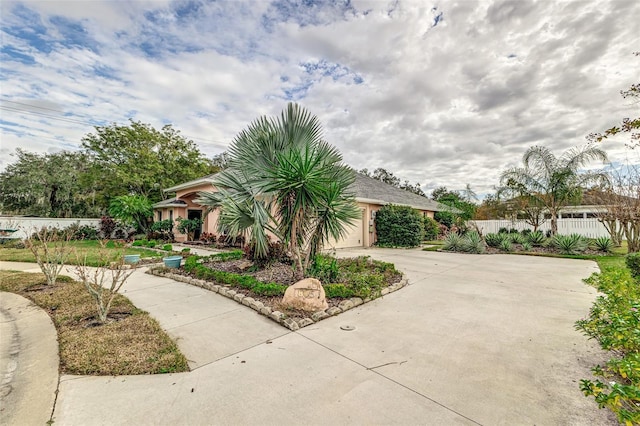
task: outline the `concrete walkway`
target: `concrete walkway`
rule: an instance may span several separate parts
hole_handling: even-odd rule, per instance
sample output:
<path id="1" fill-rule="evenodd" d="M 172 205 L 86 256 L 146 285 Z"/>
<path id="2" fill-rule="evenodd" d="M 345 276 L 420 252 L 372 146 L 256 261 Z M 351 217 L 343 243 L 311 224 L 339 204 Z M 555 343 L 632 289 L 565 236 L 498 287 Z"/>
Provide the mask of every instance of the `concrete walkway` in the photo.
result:
<path id="1" fill-rule="evenodd" d="M 57 335 L 54 325 L 47 313 L 25 298 L 11 293 L 0 292 L 0 425 L 44 425 L 50 419 L 56 395 L 59 365 Z"/>
<path id="2" fill-rule="evenodd" d="M 293 333 L 254 312 L 223 297 L 192 286 L 136 272 L 125 286 L 125 295 L 156 318 L 178 342 L 193 371 L 188 373 L 148 376 L 100 377 L 62 376 L 53 419 L 59 425 L 140 424 L 348 424 L 507 425 L 520 424 L 555 425 L 616 424 L 611 417 L 579 392 L 579 379 L 590 377 L 589 368 L 603 357 L 597 347 L 573 329 L 573 323 L 587 313 L 596 293 L 580 281 L 597 269 L 594 262 L 505 255 L 478 256 L 407 250 L 341 250 L 338 255 L 364 254 L 392 262 L 409 276 L 410 286 L 372 302 Z M 341 330 L 344 325 L 355 327 L 353 331 Z"/>

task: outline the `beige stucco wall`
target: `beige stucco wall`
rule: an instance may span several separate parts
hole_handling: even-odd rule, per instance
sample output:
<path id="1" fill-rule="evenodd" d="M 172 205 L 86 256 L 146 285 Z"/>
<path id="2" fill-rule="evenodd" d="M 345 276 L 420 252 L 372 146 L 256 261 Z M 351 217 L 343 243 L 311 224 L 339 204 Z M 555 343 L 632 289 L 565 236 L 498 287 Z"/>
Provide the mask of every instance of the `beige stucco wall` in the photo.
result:
<path id="1" fill-rule="evenodd" d="M 173 214 L 174 220 L 180 217 L 186 218 L 188 214 L 188 210 L 198 210 L 202 211 L 203 221 L 202 232 L 217 234 L 217 222 L 219 215 L 218 210 L 205 215 L 206 208 L 192 201 L 198 197 L 198 192 L 205 191 L 214 191 L 215 189 L 211 184 L 207 183 L 175 192 L 177 198 L 187 203 L 187 207 L 173 208 Z M 364 202 L 357 202 L 358 206 L 363 210 L 363 237 L 362 242 L 364 247 L 370 247 L 376 242 L 377 238 L 375 230 L 373 212 L 377 212 L 383 205 Z M 187 236 L 179 233 L 174 228 L 174 234 L 177 241 L 186 241 Z M 419 210 L 424 216 L 434 217 L 434 212 L 426 210 Z M 163 219 L 169 218 L 168 208 L 163 208 Z"/>

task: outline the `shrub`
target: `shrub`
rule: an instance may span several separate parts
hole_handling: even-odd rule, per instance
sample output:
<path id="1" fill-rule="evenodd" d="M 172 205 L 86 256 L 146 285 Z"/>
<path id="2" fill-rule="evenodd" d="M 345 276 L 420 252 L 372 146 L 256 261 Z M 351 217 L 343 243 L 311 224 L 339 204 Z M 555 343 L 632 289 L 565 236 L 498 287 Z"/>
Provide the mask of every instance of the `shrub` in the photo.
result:
<path id="1" fill-rule="evenodd" d="M 512 244 L 510 239 L 508 238 L 504 238 L 500 243 L 498 247 L 501 251 L 510 252 L 512 249 Z"/>
<path id="2" fill-rule="evenodd" d="M 486 243 L 489 247 L 498 248 L 501 242 L 506 238 L 504 233 L 497 233 L 499 234 L 492 233 L 488 233 L 490 234 L 486 234 L 484 238 Z"/>
<path id="3" fill-rule="evenodd" d="M 353 290 L 349 288 L 343 284 L 325 284 L 323 285 L 325 292 L 326 298 L 348 298 L 355 297 Z"/>
<path id="4" fill-rule="evenodd" d="M 440 224 L 446 226 L 448 230 L 449 229 L 453 226 L 455 225 L 456 219 L 455 215 L 453 213 L 445 211 L 439 211 L 434 213 L 434 219 Z"/>
<path id="5" fill-rule="evenodd" d="M 463 238 L 462 245 L 462 250 L 469 253 L 479 254 L 485 252 L 485 247 L 483 239 L 477 231 L 470 231 L 472 232 L 467 232 Z"/>
<path id="6" fill-rule="evenodd" d="M 253 261 L 257 266 L 262 267 L 277 262 L 290 263 L 291 259 L 287 256 L 285 246 L 279 241 L 274 241 L 276 242 L 269 241 L 268 254 L 266 257 L 255 257 L 255 246 L 251 244 L 245 245 L 243 249 L 244 256 L 249 260 Z"/>
<path id="7" fill-rule="evenodd" d="M 606 253 L 610 253 L 611 252 L 613 248 L 613 244 L 610 238 L 606 237 L 602 236 L 604 237 L 598 237 L 592 240 L 592 244 L 595 249 L 602 252 Z"/>
<path id="8" fill-rule="evenodd" d="M 375 298 L 380 296 L 383 287 L 385 283 L 383 274 L 375 274 L 364 272 L 360 273 L 349 274 L 346 278 L 345 283 L 352 291 L 354 297 L 359 297 L 364 299 L 369 298 Z"/>
<path id="9" fill-rule="evenodd" d="M 157 241 L 155 240 L 151 240 L 147 242 L 146 246 L 150 248 L 154 248 L 157 244 Z"/>
<path id="10" fill-rule="evenodd" d="M 525 229 L 521 231 L 521 234 L 526 237 L 527 236 L 530 234 L 531 234 L 532 230 L 528 229 Z"/>
<path id="11" fill-rule="evenodd" d="M 451 233 L 445 237 L 443 245 L 443 250 L 450 251 L 461 251 L 463 247 L 462 237 L 455 233 Z"/>
<path id="12" fill-rule="evenodd" d="M 189 240 L 193 240 L 195 231 L 200 229 L 202 224 L 202 220 L 198 218 L 190 219 L 185 219 L 179 216 L 176 220 L 178 224 L 177 229 L 180 233 L 185 234 Z"/>
<path id="13" fill-rule="evenodd" d="M 585 251 L 588 246 L 588 242 L 585 238 L 578 234 L 573 233 L 575 234 L 563 235 L 557 234 L 551 241 L 551 245 L 559 250 L 563 254 L 574 254 Z"/>
<path id="14" fill-rule="evenodd" d="M 499 228 L 498 233 L 501 234 L 505 233 L 509 233 L 509 232 L 508 228 L 504 227 L 500 227 L 502 228 Z"/>
<path id="15" fill-rule="evenodd" d="M 317 279 L 324 283 L 335 283 L 338 279 L 339 271 L 337 259 L 333 257 L 325 255 L 316 255 L 308 271 L 308 275 Z"/>
<path id="16" fill-rule="evenodd" d="M 173 246 L 170 244 L 166 244 L 162 246 L 162 250 L 167 251 L 173 251 Z"/>
<path id="17" fill-rule="evenodd" d="M 71 239 L 71 233 L 67 232 L 62 232 L 55 228 L 49 228 L 43 227 L 24 241 L 26 247 L 30 250 L 42 272 L 45 275 L 48 285 L 55 285 L 58 276 L 72 252 L 69 242 Z"/>
<path id="18" fill-rule="evenodd" d="M 532 244 L 527 241 L 526 241 L 522 243 L 522 247 L 523 251 L 527 251 L 528 252 L 532 250 Z"/>
<path id="19" fill-rule="evenodd" d="M 188 248 L 183 248 L 181 251 L 181 253 L 186 254 L 190 253 L 190 248 L 186 247 Z"/>
<path id="20" fill-rule="evenodd" d="M 81 225 L 77 222 L 70 225 L 62 231 L 70 234 L 72 240 L 94 240 L 98 238 L 98 230 L 94 227 L 90 225 Z"/>
<path id="21" fill-rule="evenodd" d="M 100 232 L 104 238 L 108 239 L 112 237 L 112 233 L 113 234 L 117 227 L 117 222 L 112 218 L 108 216 L 102 216 L 100 220 Z"/>
<path id="22" fill-rule="evenodd" d="M 637 253 L 630 253 L 626 255 L 625 260 L 626 265 L 630 271 L 631 275 L 635 278 L 640 278 L 640 253 L 636 252 Z"/>
<path id="23" fill-rule="evenodd" d="M 543 245 L 546 239 L 542 231 L 534 231 L 536 232 L 531 232 L 527 237 L 528 242 L 532 244 L 534 246 L 539 246 Z"/>
<path id="24" fill-rule="evenodd" d="M 378 240 L 377 243 L 382 246 L 407 247 L 414 247 L 420 245 L 424 231 L 423 220 L 418 211 L 410 207 L 406 206 L 386 205 L 379 210 L 376 215 L 375 221 Z"/>
<path id="25" fill-rule="evenodd" d="M 150 229 L 154 233 L 160 236 L 161 239 L 166 240 L 173 240 L 173 230 L 174 224 L 173 220 L 169 219 L 164 219 L 166 220 L 157 221 L 152 224 Z"/>
<path id="26" fill-rule="evenodd" d="M 132 242 L 132 246 L 137 247 L 143 246 L 146 245 L 146 242 L 144 242 L 141 240 L 137 240 Z"/>
<path id="27" fill-rule="evenodd" d="M 599 365 L 591 369 L 598 380 L 581 380 L 581 389 L 586 396 L 593 396 L 600 407 L 607 407 L 615 413 L 622 424 L 640 424 L 640 351 L 640 288 L 625 269 L 615 269 L 605 273 L 595 274 L 584 281 L 605 295 L 597 298 L 592 307 L 587 318 L 576 322 L 576 328 L 591 338 L 597 340 L 603 349 L 613 351 L 615 357 L 608 361 L 604 367 Z"/>
<path id="28" fill-rule="evenodd" d="M 527 241 L 526 237 L 523 235 L 519 233 L 511 233 L 509 234 L 509 238 L 513 244 L 522 244 Z"/>
<path id="29" fill-rule="evenodd" d="M 426 240 L 434 240 L 438 238 L 439 232 L 439 225 L 437 221 L 430 217 L 425 216 L 423 222 L 424 230 L 424 234 L 423 238 Z"/>
<path id="30" fill-rule="evenodd" d="M 515 228 L 510 228 L 508 232 L 511 234 L 519 234 L 519 230 Z"/>

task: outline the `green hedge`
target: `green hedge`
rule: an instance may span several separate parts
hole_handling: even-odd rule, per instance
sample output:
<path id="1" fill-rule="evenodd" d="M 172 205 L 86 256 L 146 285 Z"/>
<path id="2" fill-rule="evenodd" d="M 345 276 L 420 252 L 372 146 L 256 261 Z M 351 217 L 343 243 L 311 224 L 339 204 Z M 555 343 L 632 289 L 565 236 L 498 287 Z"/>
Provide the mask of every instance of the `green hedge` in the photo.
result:
<path id="1" fill-rule="evenodd" d="M 201 279 L 212 280 L 222 284 L 226 284 L 237 287 L 240 287 L 251 291 L 258 295 L 267 296 L 275 296 L 284 295 L 287 286 L 281 285 L 277 283 L 264 283 L 249 275 L 245 275 L 216 270 L 207 267 L 199 263 L 197 256 L 191 256 L 186 259 L 184 267 L 185 271 L 192 274 Z M 219 253 L 221 255 L 228 253 Z"/>
<path id="2" fill-rule="evenodd" d="M 377 212 L 375 220 L 378 241 L 378 245 L 382 246 L 405 247 L 414 247 L 420 245 L 424 231 L 423 219 L 418 211 L 410 207 L 404 206 L 388 205 L 383 207 Z"/>
<path id="3" fill-rule="evenodd" d="M 439 230 L 439 226 L 437 221 L 430 217 L 425 216 L 423 221 L 424 231 L 424 239 L 429 241 L 438 239 Z"/>
<path id="4" fill-rule="evenodd" d="M 625 262 L 630 271 L 631 275 L 635 278 L 640 278 L 640 253 L 630 253 L 626 255 Z"/>

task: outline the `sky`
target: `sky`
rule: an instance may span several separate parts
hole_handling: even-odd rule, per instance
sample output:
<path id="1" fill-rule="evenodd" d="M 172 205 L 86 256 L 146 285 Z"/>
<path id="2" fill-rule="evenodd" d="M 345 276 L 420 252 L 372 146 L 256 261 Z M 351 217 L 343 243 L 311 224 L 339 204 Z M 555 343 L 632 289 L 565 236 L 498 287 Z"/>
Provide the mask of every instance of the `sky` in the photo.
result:
<path id="1" fill-rule="evenodd" d="M 419 184 L 426 193 L 441 185 L 457 191 L 469 184 L 477 194 L 491 193 L 504 169 L 520 164 L 523 152 L 532 145 L 545 145 L 559 156 L 566 149 L 586 143 L 585 135 L 612 127 L 624 117 L 638 117 L 640 106 L 622 98 L 619 92 L 640 81 L 640 58 L 632 54 L 640 49 L 640 2 L 636 0 L 399 1 L 163 1 L 1 1 L 0 6 L 0 171 L 13 161 L 16 148 L 42 153 L 79 149 L 82 137 L 100 126 L 137 120 L 159 127 L 170 123 L 209 157 L 221 153 L 249 123 L 262 115 L 278 115 L 290 101 L 300 103 L 322 121 L 325 139 L 339 148 L 346 163 L 357 169 L 382 167 L 399 177 Z M 618 137 L 602 143 L 611 161 L 640 163 L 640 150 L 625 149 L 626 137 Z"/>

